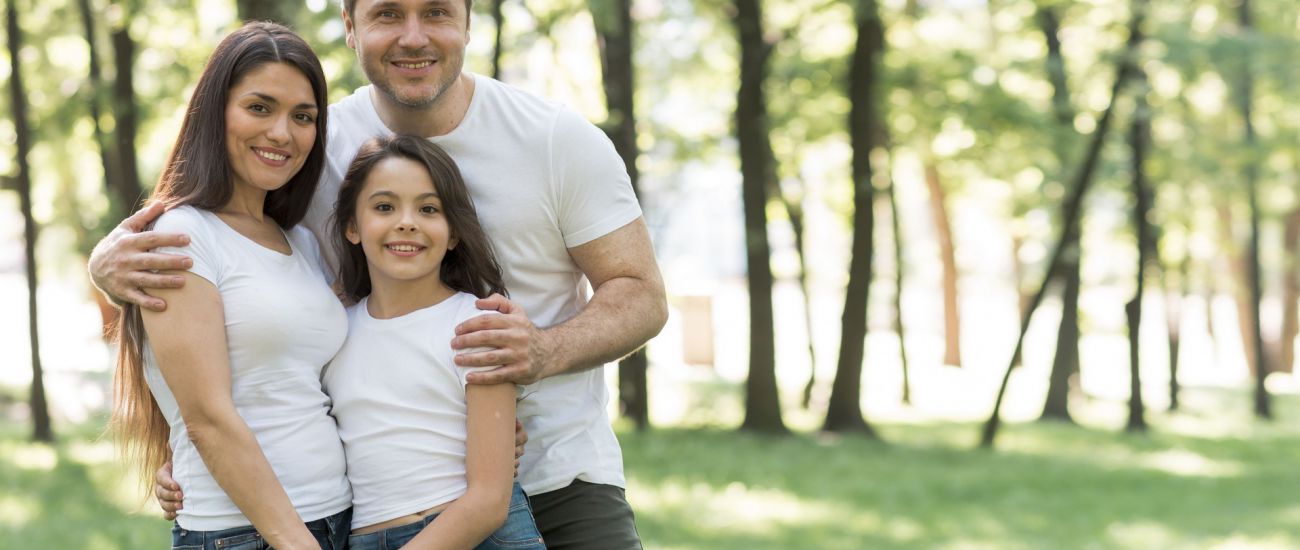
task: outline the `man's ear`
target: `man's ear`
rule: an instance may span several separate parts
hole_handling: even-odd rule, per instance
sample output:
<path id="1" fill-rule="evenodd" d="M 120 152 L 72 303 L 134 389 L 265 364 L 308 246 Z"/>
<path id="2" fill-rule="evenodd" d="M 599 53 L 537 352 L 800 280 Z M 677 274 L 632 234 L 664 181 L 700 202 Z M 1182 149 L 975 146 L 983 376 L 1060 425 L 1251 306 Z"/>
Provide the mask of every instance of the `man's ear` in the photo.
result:
<path id="1" fill-rule="evenodd" d="M 346 43 L 350 49 L 356 50 L 356 42 L 354 34 L 354 23 L 346 8 L 341 8 L 341 14 L 345 27 Z"/>

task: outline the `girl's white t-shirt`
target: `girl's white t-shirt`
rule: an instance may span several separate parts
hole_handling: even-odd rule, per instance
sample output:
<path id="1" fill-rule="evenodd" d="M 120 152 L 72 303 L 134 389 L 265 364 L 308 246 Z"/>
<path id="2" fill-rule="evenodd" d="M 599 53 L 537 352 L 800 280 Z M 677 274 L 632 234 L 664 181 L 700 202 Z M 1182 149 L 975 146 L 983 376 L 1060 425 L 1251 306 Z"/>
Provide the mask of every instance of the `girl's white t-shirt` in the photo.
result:
<path id="1" fill-rule="evenodd" d="M 462 496 L 467 488 L 465 463 L 467 430 L 465 375 L 485 368 L 464 368 L 453 365 L 450 344 L 456 324 L 486 312 L 476 310 L 474 295 L 458 293 L 434 305 L 391 319 L 376 319 L 369 314 L 366 299 L 348 309 L 349 324 L 347 340 L 324 372 L 323 384 L 333 401 L 332 412 L 346 451 L 347 475 L 353 489 L 353 529 L 365 527 L 444 504 Z"/>
<path id="2" fill-rule="evenodd" d="M 340 345 L 347 331 L 345 310 L 325 282 L 318 245 L 311 233 L 300 225 L 284 232 L 293 253 L 288 256 L 260 245 L 234 230 L 211 212 L 182 205 L 161 215 L 154 230 L 189 235 L 191 243 L 186 247 L 156 249 L 160 252 L 186 255 L 194 261 L 190 272 L 216 285 L 222 301 L 234 405 L 254 435 L 278 479 L 304 522 L 319 519 L 347 509 L 351 501 L 342 446 L 320 380 L 321 372 Z M 175 398 L 165 382 L 146 337 L 145 354 L 145 379 L 169 424 L 174 476 L 186 499 L 177 519 L 182 529 L 209 531 L 251 525 L 214 479 L 190 439 Z"/>

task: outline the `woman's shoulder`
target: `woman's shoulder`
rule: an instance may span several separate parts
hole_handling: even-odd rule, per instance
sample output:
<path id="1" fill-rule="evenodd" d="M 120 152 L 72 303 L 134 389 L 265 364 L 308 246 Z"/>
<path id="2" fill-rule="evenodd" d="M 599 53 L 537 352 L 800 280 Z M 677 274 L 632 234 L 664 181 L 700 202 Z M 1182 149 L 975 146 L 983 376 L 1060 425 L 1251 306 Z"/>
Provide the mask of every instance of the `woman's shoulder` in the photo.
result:
<path id="1" fill-rule="evenodd" d="M 215 246 L 214 242 L 221 238 L 217 224 L 223 223 L 214 213 L 188 205 L 182 205 L 170 208 L 157 218 L 151 228 L 154 231 L 170 233 L 180 233 L 188 236 L 191 244 L 186 248 L 192 248 L 196 245 L 201 246 Z"/>
<path id="2" fill-rule="evenodd" d="M 156 219 L 152 227 L 156 231 L 179 231 L 201 229 L 205 229 L 211 225 L 210 213 L 189 205 L 180 205 L 168 209 Z"/>

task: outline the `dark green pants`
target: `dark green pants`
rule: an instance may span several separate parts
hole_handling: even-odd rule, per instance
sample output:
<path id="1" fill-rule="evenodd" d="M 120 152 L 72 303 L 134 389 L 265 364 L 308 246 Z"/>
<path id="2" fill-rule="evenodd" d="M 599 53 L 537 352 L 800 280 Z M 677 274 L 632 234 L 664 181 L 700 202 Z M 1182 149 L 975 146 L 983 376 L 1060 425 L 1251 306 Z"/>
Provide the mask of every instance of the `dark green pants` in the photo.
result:
<path id="1" fill-rule="evenodd" d="M 596 484 L 576 480 L 567 487 L 529 497 L 536 523 L 549 550 L 638 550 L 642 548 L 635 525 L 633 512 L 626 499 L 624 489 L 612 485 Z"/>

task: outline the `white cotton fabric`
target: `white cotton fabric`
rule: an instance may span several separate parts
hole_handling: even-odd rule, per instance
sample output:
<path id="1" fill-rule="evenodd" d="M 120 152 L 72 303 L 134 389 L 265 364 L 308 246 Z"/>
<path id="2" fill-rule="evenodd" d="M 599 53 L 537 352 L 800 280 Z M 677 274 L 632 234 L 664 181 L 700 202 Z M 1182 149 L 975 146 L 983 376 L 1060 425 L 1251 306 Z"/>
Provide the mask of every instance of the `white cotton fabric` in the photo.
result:
<path id="1" fill-rule="evenodd" d="M 186 255 L 194 261 L 190 271 L 215 285 L 222 299 L 234 406 L 255 436 L 263 452 L 298 513 L 307 522 L 346 510 L 351 501 L 342 446 L 332 417 L 328 415 L 330 401 L 321 388 L 320 374 L 346 335 L 346 314 L 322 276 L 318 245 L 310 232 L 299 226 L 284 232 L 293 252 L 289 256 L 259 245 L 231 228 L 211 212 L 182 205 L 161 215 L 153 229 L 190 236 L 189 246 L 157 249 L 162 252 Z M 145 378 L 171 428 L 169 443 L 173 452 L 173 474 L 186 499 L 177 519 L 182 529 L 210 531 L 250 525 L 249 521 L 214 480 L 190 439 L 176 400 L 164 380 L 146 338 Z"/>
<path id="2" fill-rule="evenodd" d="M 589 284 L 566 250 L 608 234 L 642 216 L 624 165 L 606 135 L 573 111 L 484 76 L 474 75 L 475 88 L 467 113 L 459 126 L 446 135 L 430 138 L 453 157 L 464 176 L 481 220 L 501 263 L 511 299 L 522 305 L 535 325 L 546 327 L 571 319 L 588 302 Z M 520 484 L 532 495 L 565 487 L 575 479 L 624 487 L 621 452 L 606 412 L 608 394 L 602 368 L 577 373 L 552 377 L 526 387 L 517 412 L 530 436 L 520 469 Z M 305 222 L 327 246 L 326 258 L 332 267 L 337 265 L 327 231 L 341 181 L 359 146 L 370 138 L 392 134 L 376 113 L 369 85 L 330 107 L 328 162 Z"/>
<path id="3" fill-rule="evenodd" d="M 374 319 L 367 310 L 368 298 L 348 309 L 349 325 L 347 340 L 321 378 L 333 402 L 332 409 L 345 450 L 348 477 L 353 489 L 353 529 L 366 527 L 453 501 L 467 491 L 466 469 L 467 413 L 465 378 L 468 373 L 488 368 L 460 368 L 453 364 L 449 343 L 457 324 L 486 312 L 476 310 L 474 295 L 459 293 L 437 304 L 391 319 Z"/>

